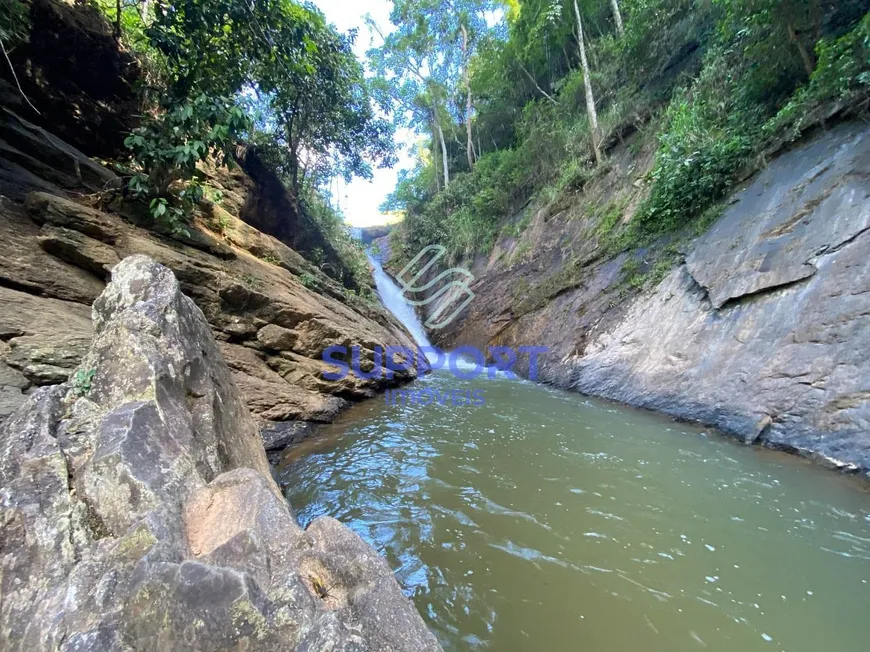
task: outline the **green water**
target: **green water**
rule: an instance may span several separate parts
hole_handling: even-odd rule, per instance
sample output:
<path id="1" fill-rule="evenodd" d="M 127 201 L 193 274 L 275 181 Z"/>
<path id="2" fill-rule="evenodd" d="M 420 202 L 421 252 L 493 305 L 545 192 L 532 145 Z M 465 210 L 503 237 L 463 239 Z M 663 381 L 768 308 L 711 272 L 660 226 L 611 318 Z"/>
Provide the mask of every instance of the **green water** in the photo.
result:
<path id="1" fill-rule="evenodd" d="M 313 439 L 288 454 L 279 470 L 287 497 L 303 523 L 326 513 L 349 525 L 387 558 L 402 586 L 447 650 L 648 651 L 867 650 L 870 609 L 870 495 L 854 481 L 782 454 L 745 447 L 695 427 L 522 382 L 504 380 L 464 382 L 440 372 L 414 383 L 416 388 L 484 389 L 483 407 L 387 406 L 383 398 L 357 405 Z"/>

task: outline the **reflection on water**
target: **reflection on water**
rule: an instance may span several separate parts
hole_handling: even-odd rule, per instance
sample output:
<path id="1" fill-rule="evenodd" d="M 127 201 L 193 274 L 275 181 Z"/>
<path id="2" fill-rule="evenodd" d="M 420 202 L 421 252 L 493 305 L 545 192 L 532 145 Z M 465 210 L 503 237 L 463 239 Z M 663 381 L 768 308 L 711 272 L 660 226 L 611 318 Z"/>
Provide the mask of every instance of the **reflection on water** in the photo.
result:
<path id="1" fill-rule="evenodd" d="M 870 598 L 870 495 L 847 479 L 784 455 L 747 448 L 692 427 L 519 381 L 461 381 L 439 372 L 416 382 L 437 389 L 484 388 L 485 406 L 387 406 L 382 398 L 355 407 L 313 441 L 289 453 L 280 471 L 288 498 L 303 524 L 324 513 L 351 526 L 387 558 L 404 588 L 447 650 L 766 650 L 867 650 L 866 620 Z"/>

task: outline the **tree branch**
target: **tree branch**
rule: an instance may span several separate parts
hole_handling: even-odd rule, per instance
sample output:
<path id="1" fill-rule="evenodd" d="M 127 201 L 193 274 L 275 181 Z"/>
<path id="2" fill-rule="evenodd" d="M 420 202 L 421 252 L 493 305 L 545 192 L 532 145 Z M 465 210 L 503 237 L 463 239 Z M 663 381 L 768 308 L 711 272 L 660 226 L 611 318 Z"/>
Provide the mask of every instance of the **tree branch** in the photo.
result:
<path id="1" fill-rule="evenodd" d="M 534 78 L 517 58 L 517 63 L 530 80 L 534 85 L 539 92 L 548 99 L 554 104 L 557 104 L 557 101 L 549 94 L 540 87 Z"/>
<path id="2" fill-rule="evenodd" d="M 8 54 L 8 53 L 1 39 L 0 40 L 0 46 L 8 64 L 13 77 L 19 92 L 27 103 L 38 115 L 42 115 L 40 111 L 33 105 L 22 89 L 18 78 Z"/>

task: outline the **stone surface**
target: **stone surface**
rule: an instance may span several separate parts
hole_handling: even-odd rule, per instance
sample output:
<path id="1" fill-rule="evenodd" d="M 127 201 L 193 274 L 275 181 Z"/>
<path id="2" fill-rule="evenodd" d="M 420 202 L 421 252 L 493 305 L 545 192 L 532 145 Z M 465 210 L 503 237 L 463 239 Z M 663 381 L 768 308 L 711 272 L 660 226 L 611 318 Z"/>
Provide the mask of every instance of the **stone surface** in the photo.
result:
<path id="1" fill-rule="evenodd" d="M 287 351 L 292 350 L 299 337 L 298 332 L 273 324 L 268 324 L 257 332 L 256 338 L 266 349 L 274 351 Z"/>
<path id="2" fill-rule="evenodd" d="M 870 190 L 870 132 L 862 126 L 846 125 L 777 159 L 739 194 L 719 222 L 695 243 L 684 265 L 673 272 L 651 295 L 639 300 L 619 326 L 598 338 L 573 365 L 576 388 L 710 424 L 750 442 L 755 441 L 828 460 L 843 467 L 870 470 L 870 340 Z"/>
<path id="3" fill-rule="evenodd" d="M 106 214 L 79 204 L 59 196 L 41 192 L 35 192 L 28 195 L 25 202 L 26 209 L 30 217 L 39 224 L 48 224 L 59 227 L 64 227 L 108 244 L 113 244 L 119 239 L 123 230 L 119 223 Z"/>
<path id="4" fill-rule="evenodd" d="M 82 152 L 48 132 L 15 114 L 7 108 L 0 106 L 0 194 L 14 200 L 23 200 L 28 190 L 34 187 L 58 193 L 70 190 L 96 192 L 115 182 L 116 175 L 88 158 Z"/>
<path id="5" fill-rule="evenodd" d="M 470 261 L 477 279 L 471 289 L 477 294 L 462 318 L 434 335 L 442 346 L 532 345 L 549 347 L 539 364 L 539 378 L 557 386 L 608 398 L 714 426 L 742 440 L 796 452 L 842 469 L 870 471 L 870 308 L 870 131 L 862 122 L 839 125 L 779 156 L 730 199 L 725 212 L 713 227 L 685 247 L 685 259 L 657 286 L 628 301 L 623 298 L 629 274 L 646 266 L 645 251 L 606 258 L 597 241 L 601 207 L 622 206 L 627 217 L 643 196 L 643 179 L 653 159 L 628 147 L 613 153 L 611 168 L 604 178 L 589 185 L 576 205 L 535 211 L 521 242 L 504 238 L 489 257 Z"/>
<path id="6" fill-rule="evenodd" d="M 218 650 L 438 650 L 438 644 L 397 584 L 385 562 L 355 534 L 331 518 L 316 519 L 305 531 L 296 523 L 271 476 L 257 430 L 203 316 L 168 269 L 143 256 L 131 256 L 114 267 L 112 281 L 93 307 L 94 339 L 75 375 L 79 380 L 36 390 L 0 431 L 0 534 L 3 551 L 0 576 L 0 647 L 7 650 Z"/>
<path id="7" fill-rule="evenodd" d="M 65 381 L 76 366 L 86 350 L 91 337 L 90 309 L 86 306 L 71 302 L 33 296 L 27 293 L 0 287 L 0 387 L 0 423 L 25 401 L 25 393 L 35 385 L 58 383 Z"/>
<path id="8" fill-rule="evenodd" d="M 26 293 L 90 305 L 102 291 L 109 272 L 124 256 L 143 253 L 173 270 L 184 292 L 201 308 L 225 351 L 238 386 L 242 387 L 247 404 L 265 428 L 273 421 L 329 421 L 351 400 L 370 397 L 385 381 L 350 377 L 333 383 L 322 380 L 322 373 L 330 369 L 319 360 L 325 347 L 332 343 L 366 347 L 410 344 L 410 338 L 386 311 L 353 295 L 281 241 L 248 225 L 237 215 L 243 211 L 251 219 L 258 203 L 250 199 L 261 190 L 240 168 L 232 171 L 206 169 L 209 181 L 228 198 L 224 206 L 204 201 L 202 215 L 188 228 L 189 235 L 174 236 L 134 225 L 147 219 L 138 208 L 111 199 L 111 192 L 87 197 L 95 205 L 110 203 L 131 221 L 63 196 L 64 189 L 93 190 L 87 183 L 114 184 L 115 176 L 53 136 L 14 117 L 3 128 L 17 136 L 15 164 L 30 175 L 17 180 L 14 199 L 0 199 L 0 284 Z M 74 330 L 67 342 L 62 328 L 35 339 L 12 343 L 1 359 L 22 372 L 33 385 L 63 382 L 82 354 L 91 330 Z M 0 384 L 0 418 L 21 402 L 22 389 Z M 270 185 L 270 210 L 277 210 L 289 197 Z M 85 177 L 70 180 L 66 166 L 73 154 Z M 0 323 L 18 307 L 0 305 Z M 28 304 L 25 315 L 36 317 L 38 307 Z M 23 331 L 15 336 L 34 335 Z"/>
<path id="9" fill-rule="evenodd" d="M 47 252 L 39 245 L 40 227 L 28 218 L 21 205 L 0 198 L 0 284 L 35 294 L 90 305 L 102 291 L 105 282 L 89 271 L 71 266 Z"/>
<path id="10" fill-rule="evenodd" d="M 57 227 L 43 226 L 39 240 L 41 247 L 48 253 L 64 261 L 91 272 L 102 278 L 106 277 L 114 265 L 120 261 L 120 257 L 114 249 L 94 239 L 73 230 Z"/>

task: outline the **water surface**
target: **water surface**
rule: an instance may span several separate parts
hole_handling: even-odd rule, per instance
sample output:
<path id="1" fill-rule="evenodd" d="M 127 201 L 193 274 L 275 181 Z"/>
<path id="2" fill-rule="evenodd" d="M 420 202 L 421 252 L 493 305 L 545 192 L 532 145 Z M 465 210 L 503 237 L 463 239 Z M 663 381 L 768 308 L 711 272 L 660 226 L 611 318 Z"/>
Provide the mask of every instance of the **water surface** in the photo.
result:
<path id="1" fill-rule="evenodd" d="M 514 380 L 460 381 L 441 371 L 414 383 L 415 388 L 452 389 L 483 388 L 486 404 L 480 407 L 443 405 L 390 406 L 382 397 L 354 407 L 313 440 L 290 452 L 279 470 L 287 496 L 303 524 L 326 513 L 349 525 L 386 557 L 405 590 L 447 650 L 642 650 L 647 651 L 868 650 L 866 624 L 870 606 L 870 495 L 852 480 L 785 455 L 749 448 L 696 428 L 645 413 Z"/>

